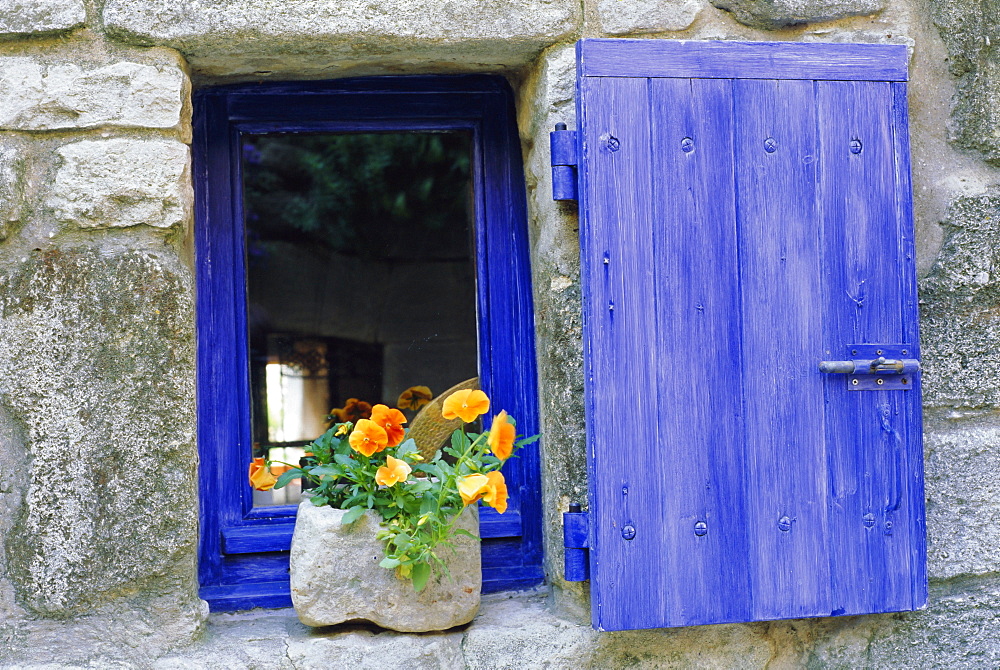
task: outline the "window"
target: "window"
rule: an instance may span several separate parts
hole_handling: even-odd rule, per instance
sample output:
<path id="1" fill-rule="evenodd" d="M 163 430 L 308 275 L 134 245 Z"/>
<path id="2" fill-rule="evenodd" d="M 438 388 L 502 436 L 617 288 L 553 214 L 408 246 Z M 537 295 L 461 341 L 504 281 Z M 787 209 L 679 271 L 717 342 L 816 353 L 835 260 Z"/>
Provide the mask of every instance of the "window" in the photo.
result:
<path id="1" fill-rule="evenodd" d="M 376 78 L 317 83 L 242 85 L 204 90 L 195 95 L 196 255 L 198 301 L 199 425 L 201 500 L 200 576 L 203 596 L 215 610 L 289 606 L 287 555 L 294 523 L 297 489 L 255 497 L 245 477 L 250 457 L 265 451 L 293 460 L 303 445 L 322 429 L 326 411 L 352 397 L 389 400 L 406 386 L 422 382 L 436 392 L 475 374 L 496 404 L 511 409 L 523 433 L 537 432 L 537 397 L 523 176 L 510 89 L 501 78 L 482 76 Z M 506 467 L 512 503 L 504 515 L 481 509 L 484 592 L 529 587 L 542 581 L 539 467 L 536 446 Z M 454 166 L 437 208 L 399 208 L 415 223 L 406 228 L 376 205 L 386 170 L 362 177 L 343 166 L 370 164 L 376 154 L 388 166 L 413 156 L 444 156 L 438 166 Z M 440 321 L 424 332 L 415 324 L 404 334 L 389 332 L 390 319 L 362 308 L 364 292 L 385 293 L 389 276 L 403 265 L 433 285 L 407 296 L 405 308 L 423 306 L 422 316 L 436 310 L 453 338 L 441 337 Z M 374 213 L 364 225 L 344 212 L 371 206 Z M 360 248 L 366 240 L 396 238 L 392 247 Z M 338 294 L 338 301 L 307 300 L 306 287 L 322 297 Z M 462 306 L 433 298 L 435 290 L 449 292 Z M 418 191 L 426 174 L 410 166 Z M 451 316 L 453 308 L 469 316 L 465 325 Z M 350 268 L 368 265 L 363 277 Z M 421 201 L 411 192 L 408 203 Z"/>
<path id="2" fill-rule="evenodd" d="M 584 40 L 578 44 L 581 225 L 590 481 L 590 536 L 593 625 L 612 630 L 913 610 L 927 602 L 916 299 L 906 113 L 906 47 L 886 45 Z"/>

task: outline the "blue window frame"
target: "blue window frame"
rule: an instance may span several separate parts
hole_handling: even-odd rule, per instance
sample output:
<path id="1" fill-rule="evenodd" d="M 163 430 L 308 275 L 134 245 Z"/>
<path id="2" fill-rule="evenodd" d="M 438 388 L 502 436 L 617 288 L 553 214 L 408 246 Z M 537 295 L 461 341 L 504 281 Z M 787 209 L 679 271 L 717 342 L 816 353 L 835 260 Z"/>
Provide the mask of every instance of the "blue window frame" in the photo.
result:
<path id="1" fill-rule="evenodd" d="M 196 205 L 196 263 L 198 311 L 198 395 L 201 503 L 200 592 L 214 610 L 289 606 L 288 553 L 295 517 L 295 506 L 254 507 L 245 471 L 251 454 L 251 428 L 240 150 L 243 133 L 461 131 L 471 134 L 480 384 L 497 406 L 507 408 L 518 420 L 519 432 L 534 434 L 538 428 L 533 319 L 523 174 L 511 89 L 500 76 L 462 76 L 366 78 L 319 83 L 303 82 L 235 85 L 199 91 L 194 97 L 195 139 L 193 147 Z M 484 592 L 532 587 L 542 581 L 541 514 L 538 447 L 534 444 L 505 467 L 511 497 L 508 511 L 503 516 L 488 508 L 480 509 Z"/>

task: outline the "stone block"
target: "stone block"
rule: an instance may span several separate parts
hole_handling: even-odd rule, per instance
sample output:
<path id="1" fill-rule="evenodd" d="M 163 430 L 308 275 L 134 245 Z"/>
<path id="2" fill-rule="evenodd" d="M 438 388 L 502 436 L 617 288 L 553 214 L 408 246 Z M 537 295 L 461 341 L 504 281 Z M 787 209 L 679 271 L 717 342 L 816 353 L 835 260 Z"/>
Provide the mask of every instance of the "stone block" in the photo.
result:
<path id="1" fill-rule="evenodd" d="M 0 139 L 0 241 L 5 240 L 26 215 L 25 188 L 25 171 L 27 162 L 20 145 L 8 139 Z"/>
<path id="2" fill-rule="evenodd" d="M 57 220 L 87 229 L 114 228 L 142 225 L 163 228 L 184 224 L 188 218 L 192 198 L 188 174 L 188 146 L 176 141 L 112 139 L 77 142 L 63 146 L 57 152 L 61 160 L 46 203 L 53 210 Z"/>
<path id="3" fill-rule="evenodd" d="M 718 8 L 731 12 L 736 20 L 748 26 L 766 29 L 775 29 L 794 25 L 836 20 L 852 16 L 861 16 L 877 14 L 884 10 L 888 0 L 712 0 L 712 4 Z"/>
<path id="4" fill-rule="evenodd" d="M 351 525 L 341 525 L 344 510 L 315 506 L 306 500 L 299 507 L 290 556 L 291 591 L 293 603 L 300 620 L 309 626 L 326 626 L 354 620 L 366 620 L 388 629 L 406 632 L 420 632 L 446 629 L 472 621 L 479 609 L 481 580 L 480 548 L 478 540 L 456 535 L 454 554 L 446 547 L 439 548 L 437 554 L 448 567 L 452 578 L 435 573 L 420 593 L 414 592 L 412 582 L 378 565 L 383 558 L 383 542 L 376 538 L 380 519 L 374 512 L 368 512 Z M 478 514 L 476 508 L 469 506 L 463 513 L 456 526 L 478 535 Z"/>
<path id="5" fill-rule="evenodd" d="M 994 164 L 1000 162 L 1000 135 L 996 131 L 1000 118 L 1000 68 L 996 55 L 997 46 L 993 45 L 990 36 L 995 36 L 1000 28 L 1000 0 L 936 0 L 927 6 L 948 51 L 949 68 L 953 74 L 959 77 L 957 94 L 954 100 L 950 136 L 959 146 L 979 151 Z"/>
<path id="6" fill-rule="evenodd" d="M 162 62 L 155 64 L 125 61 L 101 65 L 67 62 L 68 54 L 56 57 L 24 56 L 0 57 L 0 129 L 33 131 L 111 126 L 143 128 L 172 128 L 179 124 L 186 91 L 186 75 L 177 62 Z"/>
<path id="7" fill-rule="evenodd" d="M 652 33 L 683 30 L 691 26 L 704 6 L 703 0 L 600 0 L 597 6 L 598 14 L 604 33 L 611 35 L 622 35 Z"/>
<path id="8" fill-rule="evenodd" d="M 23 493 L 4 542 L 5 560 L 0 562 L 0 582 L 8 578 L 20 608 L 41 620 L 33 624 L 0 616 L 0 641 L 8 630 L 35 642 L 32 659 L 61 653 L 53 640 L 65 640 L 67 627 L 50 621 L 77 617 L 77 649 L 104 641 L 112 648 L 144 629 L 151 650 L 171 631 L 195 632 L 203 604 L 197 597 L 197 452 L 195 440 L 193 291 L 188 273 L 174 260 L 143 251 L 53 250 L 36 253 L 0 274 L 0 391 L 2 436 L 16 426 L 21 440 L 0 440 L 0 463 L 19 459 L 25 466 L 16 474 Z"/>
<path id="9" fill-rule="evenodd" d="M 930 272 L 920 283 L 922 356 L 924 401 L 926 405 L 969 407 L 1000 407 L 1000 386 L 995 381 L 1000 375 L 1000 274 L 1000 247 L 995 243 L 1000 237 L 1000 192 L 960 197 L 951 204 L 945 224 L 946 238 L 937 259 Z"/>
<path id="10" fill-rule="evenodd" d="M 109 0 L 103 6 L 102 19 L 107 32 L 119 40 L 135 44 L 168 46 L 179 50 L 199 73 L 207 76 L 242 74 L 256 78 L 284 73 L 324 77 L 341 76 L 348 70 L 361 73 L 414 71 L 467 70 L 486 71 L 526 64 L 547 46 L 573 36 L 582 25 L 581 3 L 574 0 L 481 0 L 471 3 L 448 0 L 388 0 L 380 3 L 363 0 L 211 0 L 207 2 L 179 4 L 171 0 Z"/>
<path id="11" fill-rule="evenodd" d="M 996 552 L 1000 542 L 1000 458 L 1000 417 L 994 412 L 973 414 L 967 417 L 962 413 L 938 410 L 925 416 L 925 483 L 929 574 L 935 578 L 949 578 L 963 574 L 983 574 L 1000 572 L 1000 555 Z"/>
<path id="12" fill-rule="evenodd" d="M 82 0 L 0 0 L 0 36 L 18 36 L 66 31 L 83 25 L 86 19 L 85 7 Z"/>

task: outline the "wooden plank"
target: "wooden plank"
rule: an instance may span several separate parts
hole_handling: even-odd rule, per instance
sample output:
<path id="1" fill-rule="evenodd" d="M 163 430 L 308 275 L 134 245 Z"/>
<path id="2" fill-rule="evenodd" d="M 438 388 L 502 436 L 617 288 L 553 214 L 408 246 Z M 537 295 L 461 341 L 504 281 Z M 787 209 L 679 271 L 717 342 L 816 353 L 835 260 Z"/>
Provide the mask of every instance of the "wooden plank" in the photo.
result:
<path id="1" fill-rule="evenodd" d="M 658 470 L 650 475 L 663 478 L 663 498 L 658 507 L 664 535 L 660 551 L 664 585 L 665 618 L 659 625 L 673 626 L 749 620 L 749 577 L 746 560 L 733 560 L 748 555 L 743 489 L 744 465 L 740 343 L 740 301 L 736 233 L 732 123 L 732 83 L 727 80 L 660 79 L 652 81 L 653 237 L 655 296 L 649 308 L 656 310 L 655 346 L 659 362 L 656 369 L 657 409 L 650 421 L 657 425 Z"/>
<path id="2" fill-rule="evenodd" d="M 804 81 L 739 80 L 734 83 L 737 201 L 743 316 L 743 384 L 746 419 L 747 483 L 747 520 L 750 526 L 751 582 L 753 620 L 828 615 L 830 599 L 826 509 L 826 466 L 822 378 L 816 366 L 822 355 L 822 299 L 819 264 L 820 253 L 816 193 L 817 143 L 813 83 Z"/>
<path id="3" fill-rule="evenodd" d="M 919 317 L 916 259 L 913 219 L 909 140 L 907 88 L 906 83 L 893 83 L 892 88 L 892 121 L 895 164 L 896 214 L 899 225 L 903 322 L 903 341 L 913 344 L 914 357 L 920 358 Z M 914 385 L 905 405 L 906 437 L 904 448 L 904 476 L 908 481 L 909 496 L 906 501 L 912 521 L 910 542 L 912 601 L 911 605 L 914 609 L 926 606 L 928 595 L 926 556 L 926 530 L 924 500 L 921 381 L 919 374 L 914 376 Z"/>
<path id="4" fill-rule="evenodd" d="M 824 340 L 826 356 L 841 357 L 851 343 L 907 343 L 902 313 L 904 263 L 901 254 L 901 224 L 897 208 L 895 146 L 892 126 L 893 95 L 888 83 L 823 82 L 816 85 L 821 139 L 821 196 L 823 219 L 825 289 L 829 315 Z M 842 378 L 827 378 L 827 436 L 831 473 L 831 576 L 835 614 L 899 611 L 913 609 L 912 541 L 917 533 L 911 499 L 912 479 L 906 475 L 906 444 L 912 444 L 906 406 L 920 397 L 911 391 L 878 391 L 848 392 Z"/>
<path id="5" fill-rule="evenodd" d="M 663 619 L 663 600 L 649 596 L 665 592 L 660 556 L 665 545 L 660 508 L 663 498 L 662 477 L 650 475 L 663 472 L 657 418 L 656 382 L 657 354 L 653 345 L 656 330 L 653 244 L 651 218 L 649 86 L 645 80 L 608 79 L 583 79 L 580 92 L 581 154 L 585 170 L 581 228 L 581 270 L 584 288 L 584 337 L 588 363 L 587 418 L 590 470 L 590 511 L 593 534 L 591 600 L 594 626 L 602 631 L 659 626 Z"/>
<path id="6" fill-rule="evenodd" d="M 759 42 L 602 39 L 585 39 L 577 42 L 581 77 L 641 77 L 723 78 L 896 81 L 906 81 L 908 55 L 905 45 L 827 43 Z"/>

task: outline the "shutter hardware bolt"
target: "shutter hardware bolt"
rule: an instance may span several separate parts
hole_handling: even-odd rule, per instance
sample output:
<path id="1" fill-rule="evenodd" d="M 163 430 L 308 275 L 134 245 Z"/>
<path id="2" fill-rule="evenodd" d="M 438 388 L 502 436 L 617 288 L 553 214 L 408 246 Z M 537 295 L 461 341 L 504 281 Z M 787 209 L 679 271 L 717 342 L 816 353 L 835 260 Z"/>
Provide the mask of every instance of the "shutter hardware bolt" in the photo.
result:
<path id="1" fill-rule="evenodd" d="M 700 521 L 695 524 L 694 529 L 695 535 L 700 537 L 706 535 L 708 530 L 706 522 Z"/>
<path id="2" fill-rule="evenodd" d="M 621 532 L 622 536 L 625 540 L 631 540 L 635 537 L 636 531 L 634 525 L 628 524 L 623 527 Z"/>
<path id="3" fill-rule="evenodd" d="M 778 527 L 782 532 L 786 532 L 790 531 L 792 523 L 790 518 L 786 515 L 781 517 L 778 521 Z"/>
<path id="4" fill-rule="evenodd" d="M 851 380 L 852 385 L 858 386 L 857 385 L 859 384 L 859 380 L 855 378 Z"/>

